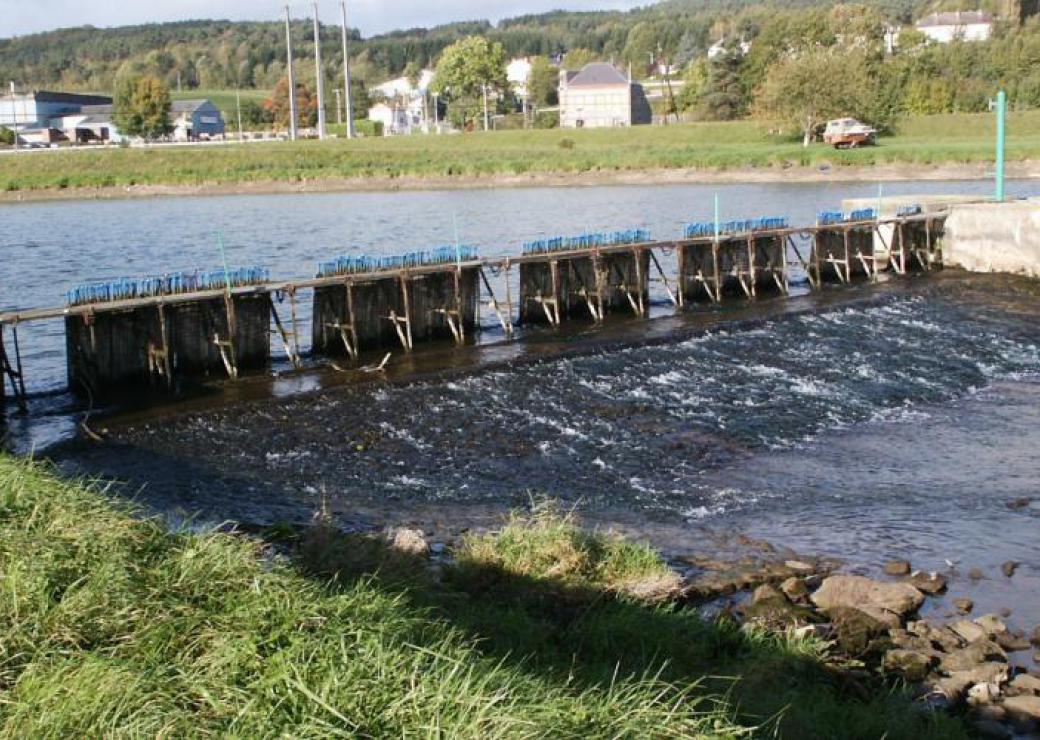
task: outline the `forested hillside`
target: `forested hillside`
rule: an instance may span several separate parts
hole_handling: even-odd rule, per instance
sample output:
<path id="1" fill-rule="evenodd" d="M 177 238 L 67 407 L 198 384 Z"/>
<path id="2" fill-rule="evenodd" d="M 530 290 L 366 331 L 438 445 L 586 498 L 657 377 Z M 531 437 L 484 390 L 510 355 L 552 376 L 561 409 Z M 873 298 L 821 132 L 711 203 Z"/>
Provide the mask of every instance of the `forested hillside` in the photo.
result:
<path id="1" fill-rule="evenodd" d="M 272 89 L 284 72 L 285 47 L 284 28 L 279 22 L 192 21 L 105 29 L 73 28 L 0 41 L 0 79 L 31 87 L 60 87 L 71 90 L 110 90 L 121 67 L 128 65 L 160 74 L 175 88 L 179 73 L 182 87 Z M 604 58 L 643 63 L 650 51 L 686 58 L 701 52 L 745 15 L 752 26 L 771 12 L 833 5 L 832 0 L 786 0 L 772 5 L 755 0 L 667 0 L 657 5 L 628 12 L 560 12 L 520 17 L 501 22 L 497 27 L 480 21 L 420 29 L 404 30 L 363 40 L 353 32 L 356 73 L 369 83 L 404 71 L 410 65 L 429 66 L 447 45 L 467 35 L 484 34 L 503 44 L 509 55 L 552 54 L 580 48 Z M 892 21 L 908 21 L 923 2 L 919 0 L 870 0 Z M 312 59 L 311 24 L 301 17 L 293 23 L 294 54 L 302 59 Z M 329 46 L 323 50 L 330 69 L 341 65 L 338 27 L 326 27 L 322 33 Z"/>

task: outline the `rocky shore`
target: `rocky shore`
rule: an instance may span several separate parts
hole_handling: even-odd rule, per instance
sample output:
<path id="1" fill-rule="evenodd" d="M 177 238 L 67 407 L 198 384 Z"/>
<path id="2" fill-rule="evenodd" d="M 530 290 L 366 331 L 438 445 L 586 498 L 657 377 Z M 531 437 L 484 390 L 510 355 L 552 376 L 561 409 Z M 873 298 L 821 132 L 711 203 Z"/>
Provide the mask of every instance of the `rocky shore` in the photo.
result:
<path id="1" fill-rule="evenodd" d="M 929 601 L 948 596 L 949 579 L 941 573 L 916 570 L 908 560 L 893 560 L 885 565 L 883 577 L 874 578 L 841 572 L 842 563 L 831 558 L 792 558 L 770 543 L 745 537 L 740 540 L 748 554 L 734 561 L 696 556 L 672 560 L 676 578 L 631 585 L 627 595 L 643 600 L 698 610 L 709 620 L 731 620 L 746 629 L 763 629 L 781 634 L 818 638 L 828 643 L 831 666 L 850 689 L 867 697 L 879 681 L 906 689 L 924 711 L 939 711 L 962 717 L 981 738 L 1037 737 L 1040 730 L 1040 624 L 1029 633 L 1011 628 L 1005 622 L 1011 611 L 971 617 L 975 604 L 967 597 L 946 599 L 952 610 L 947 619 L 926 618 L 920 614 Z M 411 556 L 428 556 L 434 564 L 451 560 L 451 546 L 428 543 L 422 531 L 400 528 L 389 532 L 391 546 Z M 1001 568 L 1003 578 L 1013 578 L 1020 564 L 1008 561 Z M 968 577 L 980 581 L 985 575 L 974 568 Z"/>

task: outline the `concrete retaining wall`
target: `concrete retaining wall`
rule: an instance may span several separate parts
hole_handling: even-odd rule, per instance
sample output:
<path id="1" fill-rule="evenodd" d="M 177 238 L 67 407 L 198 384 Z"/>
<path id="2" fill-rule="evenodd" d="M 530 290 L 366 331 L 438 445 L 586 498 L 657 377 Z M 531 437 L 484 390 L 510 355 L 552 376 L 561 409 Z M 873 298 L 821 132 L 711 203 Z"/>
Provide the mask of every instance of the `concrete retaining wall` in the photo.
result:
<path id="1" fill-rule="evenodd" d="M 1023 274 L 1040 278 L 1040 202 L 1028 201 L 1017 202 L 959 205 L 954 207 L 946 222 L 943 249 L 944 263 L 949 266 L 958 266 L 973 272 L 1001 272 Z"/>

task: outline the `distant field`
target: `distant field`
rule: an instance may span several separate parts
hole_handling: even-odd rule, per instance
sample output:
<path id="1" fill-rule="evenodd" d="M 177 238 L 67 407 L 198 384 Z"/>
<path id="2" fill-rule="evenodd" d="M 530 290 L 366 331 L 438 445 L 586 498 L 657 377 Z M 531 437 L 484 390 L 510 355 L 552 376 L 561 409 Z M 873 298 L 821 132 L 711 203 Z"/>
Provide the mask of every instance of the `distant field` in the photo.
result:
<path id="1" fill-rule="evenodd" d="M 171 91 L 172 100 L 209 99 L 220 109 L 229 126 L 233 127 L 237 107 L 236 90 L 227 90 L 191 89 L 193 90 Z M 241 90 L 240 95 L 243 103 L 249 100 L 261 103 L 269 96 L 269 92 L 260 90 Z"/>
<path id="2" fill-rule="evenodd" d="M 685 168 L 717 170 L 821 165 L 852 166 L 899 163 L 931 164 L 984 162 L 993 160 L 994 118 L 987 114 L 961 114 L 909 119 L 900 124 L 895 135 L 881 139 L 879 146 L 840 152 L 820 144 L 804 149 L 798 141 L 769 135 L 767 126 L 757 122 L 704 123 L 628 129 L 518 131 L 456 135 L 289 142 L 186 148 L 116 149 L 67 152 L 40 152 L 0 158 L 0 191 L 132 185 L 196 185 L 360 179 L 389 185 L 409 179 L 479 178 L 503 175 L 637 172 Z M 1008 158 L 1012 160 L 1040 159 L 1040 110 L 1010 115 Z"/>

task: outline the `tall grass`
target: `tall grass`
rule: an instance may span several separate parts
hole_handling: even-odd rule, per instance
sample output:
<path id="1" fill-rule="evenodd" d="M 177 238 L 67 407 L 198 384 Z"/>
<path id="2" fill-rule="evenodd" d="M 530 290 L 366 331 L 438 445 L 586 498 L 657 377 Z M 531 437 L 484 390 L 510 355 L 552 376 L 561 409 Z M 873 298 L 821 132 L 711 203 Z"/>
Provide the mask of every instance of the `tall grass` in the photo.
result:
<path id="1" fill-rule="evenodd" d="M 894 163 L 986 162 L 993 159 L 993 120 L 987 114 L 961 114 L 903 120 L 894 136 L 882 138 L 879 146 L 841 152 L 820 144 L 805 149 L 795 140 L 771 135 L 767 126 L 749 121 L 575 131 L 543 130 L 493 132 L 464 135 L 412 136 L 319 142 L 308 141 L 183 148 L 121 149 L 38 152 L 4 156 L 0 162 L 0 190 L 12 191 L 53 188 L 62 180 L 68 188 L 149 184 L 190 185 L 340 179 L 370 181 L 380 186 L 401 178 L 477 178 L 490 176 L 643 171 L 683 168 L 738 169 L 780 166 L 859 165 Z M 1009 159 L 1040 158 L 1040 112 L 1013 113 L 1009 126 Z"/>
<path id="2" fill-rule="evenodd" d="M 229 534 L 168 533 L 157 521 L 136 518 L 94 486 L 60 480 L 40 465 L 0 456 L 0 737 L 182 736 L 305 737 L 732 737 L 773 732 L 792 737 L 955 737 L 960 726 L 916 712 L 897 692 L 864 701 L 844 692 L 821 665 L 822 645 L 707 623 L 692 612 L 637 602 L 601 589 L 617 577 L 660 573 L 643 550 L 600 538 L 595 554 L 563 580 L 554 577 L 545 554 L 560 551 L 550 530 L 573 542 L 587 542 L 570 523 L 514 519 L 506 528 L 513 542 L 496 556 L 492 536 L 461 548 L 466 566 L 437 573 L 368 539 L 366 546 L 320 528 L 297 547 L 293 560 L 276 554 L 260 541 Z M 538 547 L 519 543 L 528 527 Z"/>

